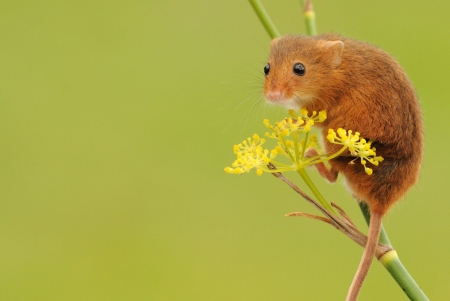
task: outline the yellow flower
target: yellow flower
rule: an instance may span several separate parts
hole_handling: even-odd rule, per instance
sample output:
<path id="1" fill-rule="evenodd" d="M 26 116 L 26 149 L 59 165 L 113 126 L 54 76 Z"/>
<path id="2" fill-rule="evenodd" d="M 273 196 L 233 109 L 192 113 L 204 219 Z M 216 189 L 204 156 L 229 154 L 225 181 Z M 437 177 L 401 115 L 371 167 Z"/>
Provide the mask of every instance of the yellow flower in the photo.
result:
<path id="1" fill-rule="evenodd" d="M 283 154 L 288 158 L 295 157 L 299 157 L 308 149 L 312 148 L 316 149 L 319 154 L 323 153 L 318 143 L 317 135 L 311 133 L 308 137 L 306 144 L 305 143 L 305 138 L 297 142 L 297 152 L 295 144 L 293 140 L 285 139 L 283 143 L 283 141 L 278 141 L 276 148 L 277 152 Z"/>
<path id="2" fill-rule="evenodd" d="M 370 176 L 373 172 L 372 168 L 366 167 L 366 161 L 367 161 L 376 166 L 385 159 L 380 156 L 376 156 L 376 148 L 371 146 L 372 142 L 370 141 L 367 142 L 365 139 L 360 137 L 360 133 L 355 131 L 354 135 L 351 130 L 346 131 L 340 127 L 336 132 L 332 129 L 329 129 L 327 137 L 328 141 L 334 144 L 342 145 L 347 147 L 352 155 L 361 159 L 361 163 L 364 167 L 365 171 Z"/>
<path id="3" fill-rule="evenodd" d="M 277 139 L 281 136 L 288 136 L 296 132 L 298 133 L 309 132 L 311 128 L 315 122 L 323 122 L 326 118 L 326 112 L 321 110 L 318 114 L 315 110 L 310 117 L 308 115 L 308 111 L 304 109 L 300 109 L 298 114 L 293 110 L 289 110 L 289 114 L 291 117 L 286 118 L 279 122 L 276 122 L 274 127 L 269 120 L 265 119 L 264 122 L 267 128 L 271 129 L 274 133 L 266 133 L 267 138 L 268 137 Z"/>
<path id="4" fill-rule="evenodd" d="M 311 120 L 312 120 L 315 122 L 323 122 L 327 117 L 326 112 L 325 110 L 319 111 L 318 115 L 316 111 L 313 111 L 312 115 L 310 116 L 307 115 L 309 114 L 308 111 L 304 108 L 303 108 L 299 110 L 299 111 L 302 117 L 300 117 L 306 121 Z M 291 112 L 288 113 L 291 114 Z M 292 111 L 291 109 L 290 111 Z"/>
<path id="5" fill-rule="evenodd" d="M 258 175 L 262 175 L 263 171 L 268 171 L 267 165 L 277 154 L 277 150 L 275 149 L 271 151 L 263 149 L 262 145 L 265 143 L 265 139 L 261 139 L 257 134 L 253 134 L 253 139 L 249 138 L 241 143 L 234 146 L 234 152 L 238 158 L 232 163 L 232 167 L 227 167 L 224 169 L 226 173 L 233 174 L 242 174 L 248 172 L 255 167 Z"/>

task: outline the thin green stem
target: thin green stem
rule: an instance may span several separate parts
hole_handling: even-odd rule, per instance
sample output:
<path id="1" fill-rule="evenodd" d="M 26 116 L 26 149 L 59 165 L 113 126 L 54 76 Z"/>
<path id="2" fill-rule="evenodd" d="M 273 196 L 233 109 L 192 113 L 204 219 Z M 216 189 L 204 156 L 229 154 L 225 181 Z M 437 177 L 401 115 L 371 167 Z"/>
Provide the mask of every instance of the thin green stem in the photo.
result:
<path id="1" fill-rule="evenodd" d="M 306 132 L 304 141 L 303 146 L 301 157 L 302 162 L 303 161 L 305 152 L 306 150 L 307 141 L 309 137 L 309 132 Z"/>
<path id="2" fill-rule="evenodd" d="M 280 34 L 271 20 L 269 16 L 262 5 L 259 0 L 249 0 L 249 1 L 253 8 L 255 12 L 259 18 L 267 32 L 272 39 L 279 37 L 280 37 Z"/>
<path id="3" fill-rule="evenodd" d="M 297 131 L 296 130 L 293 134 L 294 147 L 295 157 L 295 163 L 298 169 L 299 163 L 300 161 L 303 156 L 301 155 L 299 159 L 299 149 L 298 140 L 299 136 Z"/>
<path id="4" fill-rule="evenodd" d="M 313 159 L 318 157 L 314 157 L 308 160 L 304 161 L 305 167 L 308 163 L 308 165 L 312 165 L 320 163 L 327 161 L 329 161 L 340 155 L 341 153 L 347 149 L 347 146 L 343 146 L 339 151 L 330 156 L 327 156 L 319 160 L 315 161 L 315 159 Z"/>
<path id="5" fill-rule="evenodd" d="M 298 170 L 297 171 L 304 181 L 321 204 L 324 208 L 335 214 L 336 214 L 334 210 L 331 206 L 325 199 L 309 177 L 304 168 L 302 168 Z"/>
<path id="6" fill-rule="evenodd" d="M 406 294 L 410 300 L 415 301 L 430 301 L 409 273 L 400 260 L 396 251 L 392 250 L 383 255 L 379 260 Z M 367 224 L 369 225 L 371 216 L 367 204 L 360 202 L 359 205 Z M 380 235 L 379 242 L 392 247 L 392 245 L 386 232 L 382 226 Z"/>
<path id="7" fill-rule="evenodd" d="M 379 260 L 391 275 L 406 294 L 410 300 L 417 301 L 429 301 L 428 297 L 424 293 L 405 268 L 401 262 L 395 250 L 391 250 L 381 257 Z"/>
<path id="8" fill-rule="evenodd" d="M 279 135 L 281 136 L 279 138 L 282 143 L 284 147 L 287 151 L 287 153 L 289 156 L 292 162 L 296 162 L 295 158 L 294 157 L 290 151 L 290 148 L 288 148 L 285 140 L 283 136 Z"/>
<path id="9" fill-rule="evenodd" d="M 312 36 L 317 35 L 317 31 L 315 13 L 312 5 L 311 0 L 302 0 L 303 5 L 304 9 L 303 12 L 305 20 L 306 26 L 307 34 Z"/>

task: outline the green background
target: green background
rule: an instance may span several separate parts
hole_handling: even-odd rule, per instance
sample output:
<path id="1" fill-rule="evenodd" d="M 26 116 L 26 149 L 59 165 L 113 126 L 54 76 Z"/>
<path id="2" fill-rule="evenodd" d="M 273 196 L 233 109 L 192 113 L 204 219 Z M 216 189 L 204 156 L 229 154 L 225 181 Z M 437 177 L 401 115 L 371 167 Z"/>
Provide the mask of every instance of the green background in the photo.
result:
<path id="1" fill-rule="evenodd" d="M 343 300 L 363 250 L 327 224 L 299 218 L 285 218 L 284 214 L 294 211 L 317 212 L 280 181 L 268 175 L 230 176 L 222 170 L 233 161 L 232 145 L 256 132 L 264 133 L 263 118 L 276 120 L 285 115 L 285 110 L 265 104 L 261 96 L 262 73 L 270 41 L 247 1 L 0 1 L 0 300 Z M 373 43 L 393 54 L 405 68 L 417 89 L 423 108 L 426 136 L 426 150 L 420 181 L 385 219 L 385 228 L 404 263 L 431 300 L 450 300 L 449 275 L 449 165 L 446 152 L 450 144 L 448 139 L 450 47 L 450 1 L 324 1 L 316 0 L 315 5 L 319 32 L 334 32 Z M 408 300 L 379 263 L 374 262 L 359 300 Z M 305 33 L 299 2 L 294 0 L 262 1 L 281 33 Z M 331 186 L 311 172 L 313 178 L 328 199 L 338 202 L 365 232 L 366 227 L 358 208 L 341 183 Z"/>

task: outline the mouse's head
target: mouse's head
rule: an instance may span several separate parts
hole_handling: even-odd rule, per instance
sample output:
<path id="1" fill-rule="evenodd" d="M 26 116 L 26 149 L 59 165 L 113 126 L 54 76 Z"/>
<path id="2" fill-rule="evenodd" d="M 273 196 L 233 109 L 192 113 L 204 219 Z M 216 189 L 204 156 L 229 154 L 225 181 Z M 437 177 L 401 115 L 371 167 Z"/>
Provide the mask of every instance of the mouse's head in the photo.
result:
<path id="1" fill-rule="evenodd" d="M 281 105 L 294 109 L 304 106 L 310 101 L 317 98 L 321 98 L 321 94 L 326 88 L 341 63 L 341 54 L 344 47 L 344 43 L 338 40 L 334 41 L 328 41 L 313 37 L 301 36 L 285 36 L 285 37 L 274 39 L 271 44 L 271 50 L 268 62 L 264 68 L 265 77 L 264 90 L 264 95 L 269 103 Z"/>

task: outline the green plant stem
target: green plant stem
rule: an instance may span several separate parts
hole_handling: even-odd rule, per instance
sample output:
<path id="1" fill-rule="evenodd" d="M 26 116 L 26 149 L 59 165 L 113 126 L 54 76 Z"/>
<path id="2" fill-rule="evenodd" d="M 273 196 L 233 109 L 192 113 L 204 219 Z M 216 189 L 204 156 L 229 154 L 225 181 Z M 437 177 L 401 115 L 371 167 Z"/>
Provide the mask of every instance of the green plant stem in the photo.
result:
<path id="1" fill-rule="evenodd" d="M 430 301 L 406 269 L 400 260 L 396 251 L 392 250 L 382 256 L 379 260 L 380 262 L 386 269 L 391 275 L 397 283 L 403 290 L 410 300 L 417 301 Z M 359 205 L 365 219 L 368 225 L 370 224 L 370 214 L 368 206 L 364 203 L 360 202 Z M 392 245 L 387 234 L 383 227 L 380 234 L 379 242 L 392 247 Z"/>
<path id="2" fill-rule="evenodd" d="M 395 250 L 391 250 L 381 257 L 379 260 L 388 271 L 405 293 L 411 301 L 429 301 L 428 297 L 424 293 L 405 268 L 401 262 Z"/>
<path id="3" fill-rule="evenodd" d="M 249 0 L 249 1 L 253 8 L 266 30 L 269 35 L 272 39 L 279 37 L 280 37 L 280 34 L 271 20 L 269 16 L 262 5 L 259 0 Z"/>
<path id="4" fill-rule="evenodd" d="M 326 156 L 325 158 L 320 159 L 316 161 L 315 161 L 314 157 L 309 159 L 310 160 L 305 160 L 304 164 L 309 164 L 312 162 L 314 162 L 314 165 L 320 163 L 327 161 L 329 161 L 333 159 L 338 156 L 347 149 L 347 146 L 343 146 L 339 151 L 335 153 L 330 156 Z"/>
<path id="5" fill-rule="evenodd" d="M 299 153 L 298 136 L 299 138 L 298 132 L 294 132 L 293 135 L 294 146 L 295 156 L 295 163 L 298 169 L 299 162 L 303 157 L 304 148 L 302 151 L 302 154 L 300 154 Z M 306 136 L 305 141 L 306 141 L 308 133 L 306 133 Z M 300 155 L 300 159 L 299 156 L 299 154 Z"/>
<path id="6" fill-rule="evenodd" d="M 306 149 L 306 147 L 309 136 L 309 132 L 306 132 L 303 145 L 302 147 L 301 160 L 305 159 L 304 158 L 304 156 Z"/>
<path id="7" fill-rule="evenodd" d="M 302 3 L 304 8 L 303 12 L 305 20 L 307 32 L 310 35 L 317 35 L 317 30 L 315 18 L 315 13 L 312 5 L 311 0 L 302 0 Z"/>
<path id="8" fill-rule="evenodd" d="M 331 212 L 331 213 L 336 214 L 332 207 L 330 205 L 325 199 L 309 177 L 304 168 L 302 168 L 297 170 L 297 171 L 312 192 L 316 197 L 323 207 Z"/>

